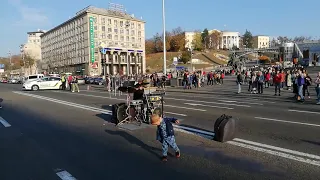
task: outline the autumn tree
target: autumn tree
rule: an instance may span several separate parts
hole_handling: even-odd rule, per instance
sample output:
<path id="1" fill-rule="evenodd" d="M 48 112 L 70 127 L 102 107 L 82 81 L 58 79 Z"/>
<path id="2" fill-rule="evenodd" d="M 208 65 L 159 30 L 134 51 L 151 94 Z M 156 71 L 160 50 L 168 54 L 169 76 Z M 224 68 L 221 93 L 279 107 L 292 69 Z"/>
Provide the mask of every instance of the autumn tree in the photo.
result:
<path id="1" fill-rule="evenodd" d="M 210 49 L 214 49 L 214 50 L 218 49 L 221 43 L 221 32 L 217 31 L 213 31 L 209 36 L 210 44 Z"/>
<path id="2" fill-rule="evenodd" d="M 208 38 L 209 36 L 209 32 L 207 28 L 205 28 L 203 32 L 201 34 L 201 38 L 204 48 L 207 49 L 209 42 Z"/>
<path id="3" fill-rule="evenodd" d="M 243 36 L 243 44 L 244 44 L 246 48 L 253 48 L 253 37 L 251 32 L 247 30 L 246 31 Z"/>
<path id="4" fill-rule="evenodd" d="M 183 29 L 179 27 L 174 29 L 173 29 L 171 33 L 170 46 L 171 47 L 170 51 L 176 52 L 179 51 L 183 51 L 185 48 L 185 34 L 183 30 L 181 30 Z"/>
<path id="5" fill-rule="evenodd" d="M 180 61 L 184 63 L 185 64 L 191 60 L 191 55 L 190 51 L 183 51 L 181 56 Z"/>
<path id="6" fill-rule="evenodd" d="M 193 38 L 192 45 L 194 50 L 201 51 L 203 48 L 202 37 L 200 32 L 199 32 L 195 33 L 195 34 Z"/>

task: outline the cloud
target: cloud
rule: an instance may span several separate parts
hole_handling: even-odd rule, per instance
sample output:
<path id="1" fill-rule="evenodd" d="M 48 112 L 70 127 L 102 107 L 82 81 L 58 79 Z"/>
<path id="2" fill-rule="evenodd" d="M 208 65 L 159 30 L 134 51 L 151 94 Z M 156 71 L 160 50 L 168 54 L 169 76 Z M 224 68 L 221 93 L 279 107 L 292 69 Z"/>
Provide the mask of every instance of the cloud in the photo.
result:
<path id="1" fill-rule="evenodd" d="M 29 6 L 24 4 L 19 0 L 9 0 L 9 4 L 10 2 L 16 9 L 19 12 L 20 16 L 20 20 L 14 23 L 16 25 L 26 25 L 33 24 L 42 25 L 46 25 L 49 23 L 49 19 L 46 15 L 44 11 L 40 9 L 29 7 Z"/>

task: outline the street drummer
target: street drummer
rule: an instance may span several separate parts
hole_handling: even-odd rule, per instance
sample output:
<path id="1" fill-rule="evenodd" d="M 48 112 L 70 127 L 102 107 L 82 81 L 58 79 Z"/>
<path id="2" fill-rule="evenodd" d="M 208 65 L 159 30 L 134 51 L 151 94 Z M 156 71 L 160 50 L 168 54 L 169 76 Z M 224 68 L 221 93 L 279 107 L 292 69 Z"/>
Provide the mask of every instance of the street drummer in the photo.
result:
<path id="1" fill-rule="evenodd" d="M 138 82 L 134 87 L 136 91 L 133 93 L 133 100 L 143 100 L 144 90 L 143 81 L 140 79 L 139 78 Z"/>

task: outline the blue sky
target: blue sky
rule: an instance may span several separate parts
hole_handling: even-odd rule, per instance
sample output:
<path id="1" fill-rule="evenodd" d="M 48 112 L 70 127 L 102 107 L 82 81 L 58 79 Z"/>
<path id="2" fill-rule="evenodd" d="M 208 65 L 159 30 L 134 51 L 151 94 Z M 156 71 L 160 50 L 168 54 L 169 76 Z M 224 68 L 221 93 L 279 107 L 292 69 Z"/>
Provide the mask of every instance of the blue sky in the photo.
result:
<path id="1" fill-rule="evenodd" d="M 273 36 L 283 35 L 292 36 L 313 36 L 320 39 L 320 23 L 319 16 L 320 1 L 318 0 L 248 0 L 200 0 L 196 1 L 190 0 L 166 0 L 166 4 L 167 30 L 181 26 L 185 31 L 200 30 L 205 28 L 244 32 L 247 28 L 254 34 L 263 34 Z M 14 53 L 19 53 L 19 45 L 26 41 L 26 32 L 41 29 L 47 30 L 63 22 L 74 15 L 77 11 L 89 5 L 107 8 L 110 1 L 96 0 L 18 0 L 1 0 L 0 22 L 2 26 L 0 30 L 1 37 L 0 46 L 0 56 L 7 56 L 9 50 Z M 150 37 L 157 32 L 162 32 L 162 0 L 114 0 L 111 2 L 122 4 L 126 7 L 128 13 L 133 14 L 137 17 L 142 17 L 147 22 L 146 27 L 146 36 Z"/>

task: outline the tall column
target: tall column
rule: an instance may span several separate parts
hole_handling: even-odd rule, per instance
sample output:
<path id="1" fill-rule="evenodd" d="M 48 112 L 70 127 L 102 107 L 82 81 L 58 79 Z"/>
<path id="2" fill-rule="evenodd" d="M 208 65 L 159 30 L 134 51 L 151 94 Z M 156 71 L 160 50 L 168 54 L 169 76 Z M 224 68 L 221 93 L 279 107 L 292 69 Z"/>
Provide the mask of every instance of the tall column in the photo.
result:
<path id="1" fill-rule="evenodd" d="M 130 54 L 131 53 L 127 52 L 126 56 L 127 60 L 126 58 L 127 65 L 127 69 L 126 67 L 127 71 L 126 70 L 127 73 L 125 74 L 129 75 L 130 74 L 129 69 L 130 71 Z"/>
<path id="2" fill-rule="evenodd" d="M 135 51 L 134 56 L 134 64 L 135 62 L 133 73 L 138 74 L 137 67 L 138 55 Z"/>

